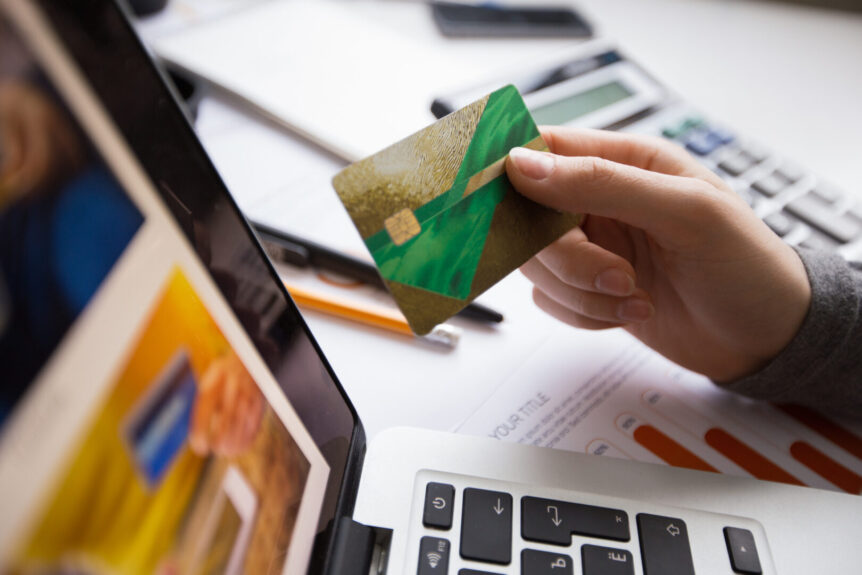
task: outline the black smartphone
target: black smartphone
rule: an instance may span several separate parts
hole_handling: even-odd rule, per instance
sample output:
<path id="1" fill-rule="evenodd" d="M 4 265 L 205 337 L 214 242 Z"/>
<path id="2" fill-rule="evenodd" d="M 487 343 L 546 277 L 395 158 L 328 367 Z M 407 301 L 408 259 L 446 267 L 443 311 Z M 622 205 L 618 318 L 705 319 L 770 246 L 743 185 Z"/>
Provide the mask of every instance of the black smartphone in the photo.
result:
<path id="1" fill-rule="evenodd" d="M 592 27 L 580 15 L 570 8 L 558 6 L 502 6 L 494 4 L 473 5 L 435 0 L 431 2 L 433 16 L 438 27 L 445 36 L 462 38 L 471 37 L 567 37 L 586 38 L 592 36 Z"/>

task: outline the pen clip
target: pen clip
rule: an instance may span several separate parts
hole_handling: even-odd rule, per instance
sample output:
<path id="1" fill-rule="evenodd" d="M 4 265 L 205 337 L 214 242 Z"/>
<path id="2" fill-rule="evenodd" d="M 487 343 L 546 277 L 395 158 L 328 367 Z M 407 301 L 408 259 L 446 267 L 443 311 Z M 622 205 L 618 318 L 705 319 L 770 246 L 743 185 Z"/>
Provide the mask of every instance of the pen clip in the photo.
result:
<path id="1" fill-rule="evenodd" d="M 265 238 L 261 238 L 261 242 L 269 256 L 274 260 L 300 267 L 307 267 L 310 262 L 310 255 L 308 250 L 304 247 L 281 239 L 277 242 L 272 241 Z"/>

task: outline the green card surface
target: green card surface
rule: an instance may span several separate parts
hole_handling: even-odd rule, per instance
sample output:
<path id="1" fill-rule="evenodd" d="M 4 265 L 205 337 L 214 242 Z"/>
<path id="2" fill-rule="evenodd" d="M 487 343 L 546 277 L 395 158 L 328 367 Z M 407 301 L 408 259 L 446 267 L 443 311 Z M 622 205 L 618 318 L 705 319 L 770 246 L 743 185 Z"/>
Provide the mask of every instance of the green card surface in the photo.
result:
<path id="1" fill-rule="evenodd" d="M 521 146 L 543 151 L 547 148 L 518 91 L 512 86 L 506 86 L 374 155 L 349 166 L 333 178 L 333 184 L 376 263 L 383 278 L 415 334 L 424 334 L 451 316 L 559 236 L 580 223 L 580 216 L 560 213 L 536 204 L 515 192 L 505 174 L 505 161 L 510 149 Z"/>

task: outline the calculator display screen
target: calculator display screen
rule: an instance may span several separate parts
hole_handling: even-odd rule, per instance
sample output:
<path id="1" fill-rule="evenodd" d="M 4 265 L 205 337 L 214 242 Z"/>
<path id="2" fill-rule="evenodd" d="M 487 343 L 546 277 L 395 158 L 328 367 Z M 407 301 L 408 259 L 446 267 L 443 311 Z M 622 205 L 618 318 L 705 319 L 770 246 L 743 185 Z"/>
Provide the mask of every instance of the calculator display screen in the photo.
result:
<path id="1" fill-rule="evenodd" d="M 594 87 L 589 89 L 549 103 L 532 110 L 533 117 L 537 124 L 559 125 L 567 123 L 573 120 L 630 97 L 634 94 L 619 81 L 614 81 Z"/>

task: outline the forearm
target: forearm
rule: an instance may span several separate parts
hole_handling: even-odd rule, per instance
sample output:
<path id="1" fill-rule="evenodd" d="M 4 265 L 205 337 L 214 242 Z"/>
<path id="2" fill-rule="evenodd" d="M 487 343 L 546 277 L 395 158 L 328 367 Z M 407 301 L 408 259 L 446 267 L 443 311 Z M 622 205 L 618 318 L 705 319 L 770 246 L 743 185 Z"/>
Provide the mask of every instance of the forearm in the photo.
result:
<path id="1" fill-rule="evenodd" d="M 812 292 L 811 306 L 799 332 L 783 351 L 765 368 L 752 376 L 721 384 L 725 388 L 751 397 L 784 403 L 795 403 L 862 418 L 862 263 L 846 263 L 839 255 L 798 249 L 811 282 Z"/>

